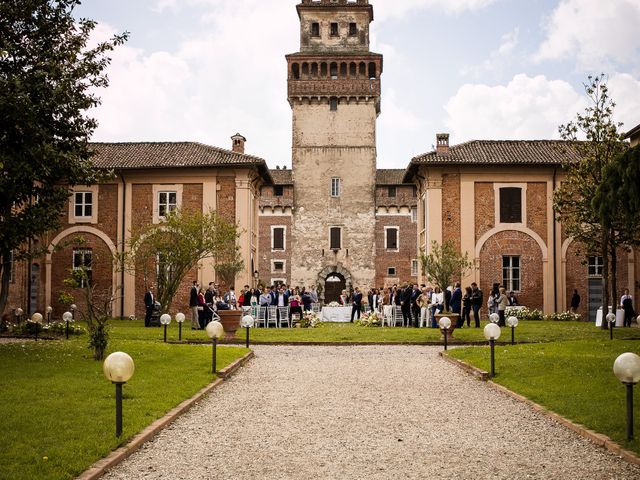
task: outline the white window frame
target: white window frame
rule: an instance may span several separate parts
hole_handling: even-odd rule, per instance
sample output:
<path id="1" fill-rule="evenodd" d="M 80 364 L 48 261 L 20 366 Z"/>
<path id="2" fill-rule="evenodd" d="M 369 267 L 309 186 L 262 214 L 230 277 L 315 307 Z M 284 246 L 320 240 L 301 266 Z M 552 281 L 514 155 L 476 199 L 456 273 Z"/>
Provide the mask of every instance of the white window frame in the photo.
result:
<path id="1" fill-rule="evenodd" d="M 92 282 L 92 278 L 93 256 L 93 250 L 88 248 L 83 249 L 74 249 L 72 252 L 72 270 L 75 271 L 81 269 L 78 267 L 76 267 L 76 255 L 81 255 L 82 259 L 82 265 L 89 274 L 89 281 Z M 86 267 L 85 260 L 87 253 L 90 254 L 91 260 L 89 267 Z M 84 283 L 84 279 L 82 279 L 79 286 L 81 288 L 85 287 Z"/>
<path id="2" fill-rule="evenodd" d="M 275 259 L 271 259 L 271 273 L 282 273 L 286 272 L 287 267 L 286 264 L 286 260 Z M 274 267 L 276 263 L 280 263 L 284 264 L 282 270 L 278 270 Z"/>
<path id="3" fill-rule="evenodd" d="M 601 278 L 603 275 L 603 257 L 596 255 L 589 255 L 587 259 L 587 273 L 589 278 Z M 596 274 L 591 274 L 590 271 L 592 267 L 595 269 Z M 590 263 L 593 258 L 595 261 L 594 263 Z"/>
<path id="4" fill-rule="evenodd" d="M 159 213 L 160 202 L 159 201 L 161 193 L 171 192 L 176 194 L 176 209 L 180 209 L 182 205 L 183 189 L 183 185 L 179 184 L 157 184 L 153 186 L 153 223 L 155 224 L 163 222 L 165 217 L 161 217 Z"/>
<path id="5" fill-rule="evenodd" d="M 417 223 L 418 217 L 418 208 L 416 207 L 412 207 L 411 210 L 411 219 L 412 223 Z"/>
<path id="6" fill-rule="evenodd" d="M 510 225 L 527 226 L 527 183 L 494 183 L 494 188 L 495 220 L 495 225 Z M 519 188 L 521 191 L 521 222 L 517 223 L 502 223 L 500 216 L 500 188 Z"/>
<path id="7" fill-rule="evenodd" d="M 328 234 L 329 246 L 329 250 L 341 250 L 344 248 L 343 227 L 338 225 L 331 225 L 333 226 L 329 226 Z M 331 245 L 331 231 L 334 227 L 335 228 L 339 229 L 340 235 L 340 244 L 339 248 L 333 248 Z"/>
<path id="8" fill-rule="evenodd" d="M 271 252 L 283 252 L 287 250 L 287 227 L 283 225 L 272 225 L 271 228 Z M 275 249 L 275 229 L 283 229 L 283 249 Z"/>
<path id="9" fill-rule="evenodd" d="M 395 252 L 399 252 L 400 246 L 400 227 L 398 226 L 385 226 L 384 229 L 384 246 L 385 250 Z M 391 248 L 388 247 L 387 240 L 388 240 L 387 233 L 388 230 L 396 230 L 396 247 L 395 249 Z"/>
<path id="10" fill-rule="evenodd" d="M 332 198 L 339 198 L 341 195 L 342 186 L 340 177 L 332 177 L 331 180 L 331 188 L 330 192 Z"/>
<path id="11" fill-rule="evenodd" d="M 503 285 L 508 292 L 520 292 L 522 284 L 522 255 L 502 255 L 502 281 Z M 513 273 L 517 270 L 517 275 L 518 289 L 514 288 L 514 281 L 516 278 Z M 518 257 L 518 267 L 513 267 L 513 259 Z M 505 257 L 509 259 L 509 264 L 506 268 L 504 265 L 504 261 Z M 505 278 L 505 269 L 507 273 Z"/>
<path id="12" fill-rule="evenodd" d="M 416 259 L 412 259 L 411 262 L 411 276 L 416 277 L 418 276 L 419 267 L 418 260 Z"/>
<path id="13" fill-rule="evenodd" d="M 94 224 L 98 223 L 98 203 L 99 185 L 93 185 L 91 186 L 75 186 L 70 190 L 71 194 L 69 201 L 69 224 L 86 223 Z M 80 216 L 75 216 L 76 198 L 76 193 L 91 193 L 92 198 L 91 207 L 92 214 L 89 217 L 84 215 Z"/>

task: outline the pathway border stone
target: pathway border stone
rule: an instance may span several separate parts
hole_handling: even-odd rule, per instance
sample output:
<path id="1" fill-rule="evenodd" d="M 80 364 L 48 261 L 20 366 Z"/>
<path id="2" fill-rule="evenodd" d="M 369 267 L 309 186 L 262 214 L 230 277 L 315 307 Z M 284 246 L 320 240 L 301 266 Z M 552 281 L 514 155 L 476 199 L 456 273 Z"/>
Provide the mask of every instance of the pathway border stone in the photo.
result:
<path id="1" fill-rule="evenodd" d="M 151 440 L 161 431 L 190 409 L 198 402 L 235 373 L 245 364 L 254 357 L 254 352 L 250 351 L 242 357 L 233 362 L 226 367 L 218 371 L 218 378 L 213 382 L 202 389 L 192 397 L 184 401 L 170 411 L 164 416 L 154 422 L 137 434 L 125 445 L 113 451 L 108 455 L 95 463 L 87 470 L 77 477 L 77 480 L 97 480 L 108 470 L 116 466 L 142 447 L 143 444 Z"/>
<path id="2" fill-rule="evenodd" d="M 640 465 L 640 456 L 629 450 L 625 449 L 606 435 L 597 432 L 589 429 L 566 418 L 501 385 L 489 380 L 489 374 L 485 371 L 457 359 L 452 358 L 445 351 L 438 354 L 446 361 L 457 366 L 466 372 L 487 383 L 490 387 L 519 401 L 527 405 L 535 411 L 539 412 L 549 417 L 597 445 L 604 448 L 628 462 L 632 464 Z"/>

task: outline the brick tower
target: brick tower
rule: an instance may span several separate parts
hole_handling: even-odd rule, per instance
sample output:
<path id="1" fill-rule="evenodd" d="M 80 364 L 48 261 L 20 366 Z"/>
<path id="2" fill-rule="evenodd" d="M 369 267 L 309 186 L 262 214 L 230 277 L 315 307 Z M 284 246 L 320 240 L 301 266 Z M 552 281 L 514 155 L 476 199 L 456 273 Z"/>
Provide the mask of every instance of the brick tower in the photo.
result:
<path id="1" fill-rule="evenodd" d="M 288 67 L 288 97 L 293 117 L 293 138 L 292 157 L 295 200 L 292 227 L 291 283 L 300 286 L 320 285 L 327 302 L 337 298 L 337 292 L 343 288 L 372 286 L 375 275 L 375 203 L 376 153 L 376 121 L 380 111 L 382 56 L 369 51 L 369 31 L 374 9 L 367 0 L 302 0 L 297 9 L 300 21 L 300 51 L 286 56 Z"/>

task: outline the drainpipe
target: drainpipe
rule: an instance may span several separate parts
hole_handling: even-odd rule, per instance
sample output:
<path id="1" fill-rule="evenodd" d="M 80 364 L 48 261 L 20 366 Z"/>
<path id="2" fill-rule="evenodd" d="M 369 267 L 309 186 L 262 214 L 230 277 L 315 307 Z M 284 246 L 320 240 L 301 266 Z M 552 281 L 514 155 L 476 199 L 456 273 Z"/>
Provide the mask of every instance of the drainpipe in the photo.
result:
<path id="1" fill-rule="evenodd" d="M 552 220 L 553 222 L 553 261 L 554 283 L 554 312 L 557 312 L 558 305 L 557 292 L 557 250 L 556 252 L 557 227 L 555 219 L 555 213 L 554 211 Z M 557 166 L 554 167 L 552 186 L 552 195 L 555 193 L 556 187 Z"/>
<path id="2" fill-rule="evenodd" d="M 126 181 L 121 170 L 120 177 L 122 181 L 123 190 L 122 193 L 122 234 L 121 253 L 122 253 L 120 266 L 121 270 L 121 291 L 120 319 L 124 319 L 124 309 L 125 291 L 124 287 L 125 273 L 125 261 L 124 257 L 125 249 L 125 243 L 126 223 L 125 219 L 126 209 Z"/>

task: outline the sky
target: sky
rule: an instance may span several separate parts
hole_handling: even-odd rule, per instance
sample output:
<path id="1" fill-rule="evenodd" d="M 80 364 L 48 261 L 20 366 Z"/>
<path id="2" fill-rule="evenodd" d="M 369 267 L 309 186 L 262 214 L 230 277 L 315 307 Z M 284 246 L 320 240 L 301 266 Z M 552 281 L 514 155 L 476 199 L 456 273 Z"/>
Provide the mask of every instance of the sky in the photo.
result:
<path id="1" fill-rule="evenodd" d="M 583 88 L 588 76 L 606 73 L 612 98 L 617 104 L 615 119 L 624 123 L 623 132 L 640 123 L 640 0 L 371 0 L 375 10 L 370 50 L 384 54 L 382 81 L 382 110 L 377 123 L 378 168 L 405 168 L 413 156 L 432 150 L 437 133 L 450 133 L 452 145 L 475 139 L 558 139 L 558 126 L 571 120 L 588 104 Z M 111 86 L 100 92 L 103 104 L 91 113 L 99 122 L 93 141 L 195 141 L 230 149 L 232 135 L 238 132 L 247 137 L 246 152 L 265 159 L 271 168 L 291 164 L 291 111 L 286 96 L 287 65 L 283 55 L 299 51 L 299 24 L 294 0 L 84 0 L 75 15 L 99 21 L 93 37 L 96 41 L 127 30 L 131 34 L 127 43 L 113 52 L 108 72 Z"/>

